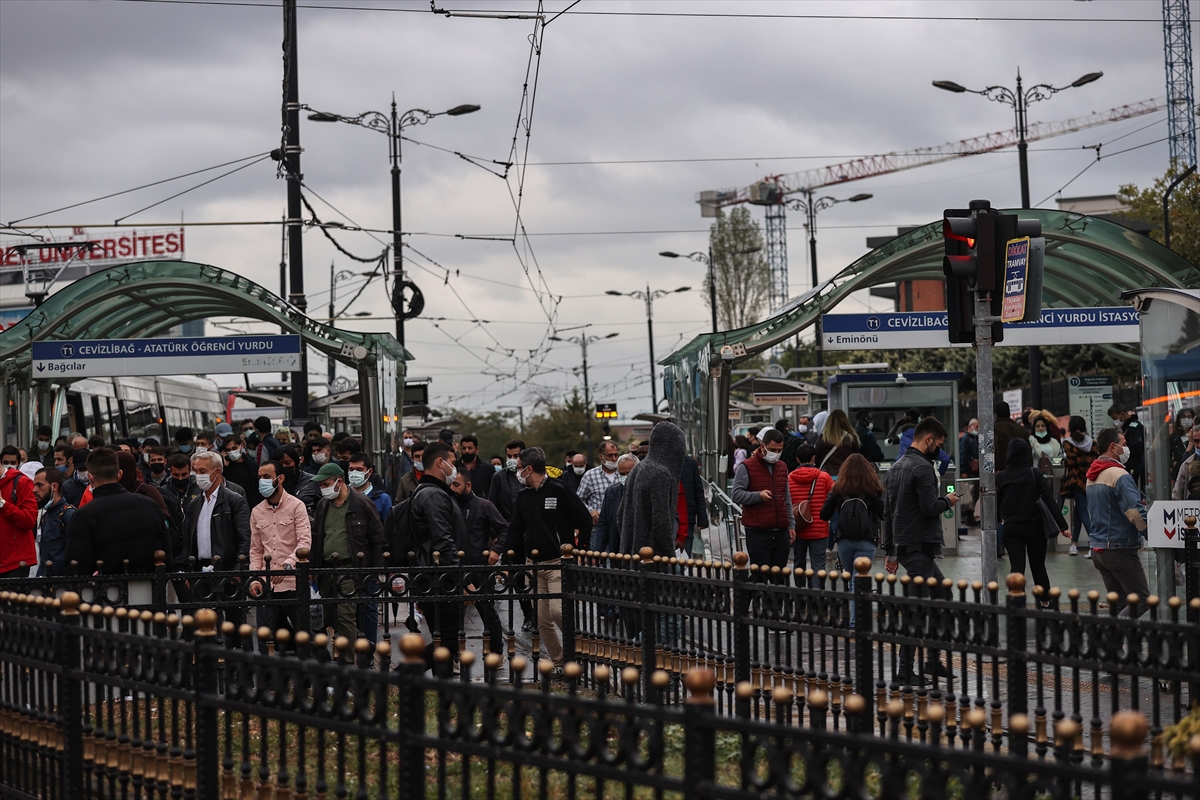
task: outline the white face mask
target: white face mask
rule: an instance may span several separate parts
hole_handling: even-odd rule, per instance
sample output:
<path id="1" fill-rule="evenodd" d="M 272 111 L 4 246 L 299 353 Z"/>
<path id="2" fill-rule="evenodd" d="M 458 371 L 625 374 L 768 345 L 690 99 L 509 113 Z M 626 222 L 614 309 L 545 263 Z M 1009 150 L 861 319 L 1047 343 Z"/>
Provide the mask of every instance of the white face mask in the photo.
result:
<path id="1" fill-rule="evenodd" d="M 351 487 L 358 488 L 362 486 L 367 480 L 367 474 L 365 471 L 357 470 L 350 470 L 348 476 L 348 480 Z"/>
<path id="2" fill-rule="evenodd" d="M 197 487 L 202 491 L 206 491 L 212 487 L 212 479 L 211 475 L 205 474 L 196 474 L 195 476 Z"/>
<path id="3" fill-rule="evenodd" d="M 1126 464 L 1129 459 L 1131 454 L 1131 449 L 1127 446 L 1122 447 L 1122 452 L 1119 456 L 1119 460 L 1121 464 Z"/>
<path id="4" fill-rule="evenodd" d="M 235 449 L 226 452 L 231 461 L 241 461 L 244 452 L 240 449 Z"/>
<path id="5" fill-rule="evenodd" d="M 775 452 L 767 450 L 763 455 L 764 460 L 768 463 L 774 464 L 774 463 L 778 462 L 782 454 L 779 452 Z"/>
<path id="6" fill-rule="evenodd" d="M 522 473 L 518 472 L 516 476 L 519 483 L 523 486 L 527 485 L 527 481 L 526 476 Z"/>
<path id="7" fill-rule="evenodd" d="M 313 452 L 312 455 L 312 459 L 315 464 L 321 465 L 325 464 L 328 460 L 328 454 L 324 452 Z"/>
<path id="8" fill-rule="evenodd" d="M 1179 427 L 1183 430 L 1189 430 L 1193 426 L 1194 422 L 1193 418 L 1189 417 L 1184 417 L 1179 420 Z M 41 447 L 41 443 L 39 443 L 39 450 Z"/>
<path id="9" fill-rule="evenodd" d="M 517 468 L 517 459 L 513 458 L 508 458 L 505 463 L 505 469 L 515 472 Z"/>
<path id="10" fill-rule="evenodd" d="M 808 432 L 808 425 L 804 424 L 797 425 L 797 431 L 802 434 Z"/>
<path id="11" fill-rule="evenodd" d="M 618 484 L 623 485 L 626 483 L 628 475 L 618 475 L 617 480 Z"/>
<path id="12" fill-rule="evenodd" d="M 586 467 L 573 467 L 573 472 L 577 475 L 583 475 L 586 471 Z"/>
<path id="13" fill-rule="evenodd" d="M 89 479 L 88 471 L 84 470 L 76 470 L 75 474 L 80 481 L 87 483 Z"/>
<path id="14" fill-rule="evenodd" d="M 37 449 L 44 452 L 50 448 L 50 442 L 43 440 L 38 440 L 37 445 Z"/>
<path id="15" fill-rule="evenodd" d="M 457 476 L 458 472 L 456 466 L 451 465 L 451 472 L 446 478 L 447 484 L 453 483 Z"/>
<path id="16" fill-rule="evenodd" d="M 322 487 L 320 490 L 322 497 L 327 500 L 332 500 L 338 495 L 339 489 L 338 483 L 336 481 L 334 484 L 328 487 Z"/>
<path id="17" fill-rule="evenodd" d="M 414 439 L 410 437 L 402 439 L 402 445 L 407 448 L 411 448 L 414 443 Z"/>
<path id="18" fill-rule="evenodd" d="M 605 470 L 611 472 L 616 471 L 617 467 L 617 459 L 607 460 L 606 458 L 602 463 Z"/>

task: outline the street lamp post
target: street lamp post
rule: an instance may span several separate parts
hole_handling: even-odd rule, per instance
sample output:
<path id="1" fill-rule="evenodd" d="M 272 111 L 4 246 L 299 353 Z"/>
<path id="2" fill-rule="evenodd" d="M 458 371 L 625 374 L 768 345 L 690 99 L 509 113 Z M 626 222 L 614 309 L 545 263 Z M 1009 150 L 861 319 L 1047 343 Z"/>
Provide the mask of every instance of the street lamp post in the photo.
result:
<path id="1" fill-rule="evenodd" d="M 336 286 L 339 281 L 344 281 L 356 277 L 357 273 L 346 270 L 335 272 L 335 264 L 331 259 L 330 274 L 330 297 L 328 309 L 328 324 L 332 327 L 335 321 L 335 308 Z M 332 354 L 328 358 L 328 380 L 329 390 L 332 395 L 335 376 L 335 370 L 336 360 Z"/>
<path id="2" fill-rule="evenodd" d="M 971 90 L 952 81 L 934 81 L 932 86 L 954 93 L 972 93 L 981 95 L 991 100 L 1004 103 L 1013 107 L 1018 135 L 1018 145 L 1021 197 L 1021 208 L 1026 209 L 1031 207 L 1026 138 L 1028 126 L 1027 109 L 1030 104 L 1047 99 L 1059 92 L 1071 88 L 1077 88 L 1094 82 L 1103 76 L 1103 72 L 1093 72 L 1085 74 L 1067 86 L 1055 87 L 1048 84 L 1039 84 L 1025 89 L 1018 69 L 1015 91 L 1003 86 L 990 86 L 980 90 Z M 1042 405 L 1042 396 L 1040 366 L 1040 349 L 1031 345 L 1028 349 L 1030 377 L 1031 404 L 1039 409 Z"/>
<path id="3" fill-rule="evenodd" d="M 674 293 L 689 291 L 691 287 L 685 286 L 672 290 L 651 290 L 648 284 L 645 292 L 640 291 L 620 292 L 612 290 L 606 291 L 607 295 L 633 297 L 644 301 L 646 309 L 648 332 L 652 402 L 651 413 L 657 413 L 657 384 L 653 337 L 652 311 L 653 301 Z"/>
<path id="4" fill-rule="evenodd" d="M 708 272 L 708 288 L 710 304 L 712 333 L 716 333 L 718 329 L 718 320 L 716 300 L 715 275 L 711 244 L 707 253 L 695 252 L 684 255 L 670 251 L 659 252 L 660 256 L 670 258 L 686 258 L 706 265 Z M 756 252 L 762 249 L 761 246 L 755 246 L 738 252 L 734 255 L 744 255 Z"/>
<path id="5" fill-rule="evenodd" d="M 589 344 L 605 339 L 609 339 L 618 336 L 618 331 L 602 336 L 588 336 L 585 331 L 581 336 L 565 338 L 554 335 L 547 337 L 553 341 L 565 341 L 580 345 L 582 353 L 582 368 L 585 398 L 584 396 L 586 424 L 586 455 L 589 467 L 592 459 L 592 424 L 593 410 L 591 406 L 590 386 L 588 374 L 587 355 L 587 348 Z"/>
<path id="6" fill-rule="evenodd" d="M 401 344 L 405 343 L 404 324 L 405 320 L 404 293 L 407 283 L 404 276 L 401 233 L 401 150 L 402 132 L 404 128 L 427 123 L 432 118 L 443 115 L 460 116 L 478 111 L 481 107 L 475 104 L 463 104 L 442 112 L 429 112 L 423 109 L 413 109 L 398 115 L 394 94 L 390 114 L 374 111 L 369 111 L 353 117 L 318 111 L 306 105 L 300 107 L 310 112 L 308 120 L 320 122 L 344 122 L 380 132 L 388 136 L 391 168 L 393 282 L 394 286 L 391 302 L 396 318 L 396 337 Z"/>
<path id="7" fill-rule="evenodd" d="M 874 197 L 869 193 L 861 193 L 848 198 L 836 198 L 829 196 L 814 198 L 814 188 L 802 190 L 803 198 L 794 198 L 785 202 L 789 208 L 805 211 L 808 230 L 812 284 L 814 290 L 819 284 L 815 222 L 817 212 L 843 202 L 861 202 Z M 823 350 L 819 320 L 817 321 L 815 338 L 817 366 L 823 366 Z"/>

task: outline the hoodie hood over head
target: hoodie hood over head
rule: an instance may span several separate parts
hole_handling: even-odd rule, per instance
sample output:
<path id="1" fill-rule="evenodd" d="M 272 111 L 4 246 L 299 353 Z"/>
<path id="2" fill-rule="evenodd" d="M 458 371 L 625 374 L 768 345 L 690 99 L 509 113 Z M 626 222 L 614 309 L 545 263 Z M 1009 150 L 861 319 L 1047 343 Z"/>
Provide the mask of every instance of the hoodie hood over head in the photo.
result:
<path id="1" fill-rule="evenodd" d="M 1007 460 L 1006 462 L 1008 467 L 1032 467 L 1032 456 L 1030 444 L 1027 439 L 1021 438 L 1014 438 L 1009 442 L 1007 450 Z"/>

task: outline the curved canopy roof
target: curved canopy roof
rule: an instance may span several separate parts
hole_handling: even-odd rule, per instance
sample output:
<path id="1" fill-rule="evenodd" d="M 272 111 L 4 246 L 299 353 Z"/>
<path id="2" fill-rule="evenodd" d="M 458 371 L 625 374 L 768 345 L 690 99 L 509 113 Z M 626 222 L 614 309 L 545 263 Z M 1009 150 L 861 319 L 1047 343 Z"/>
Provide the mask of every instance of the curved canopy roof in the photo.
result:
<path id="1" fill-rule="evenodd" d="M 186 261 L 158 261 L 117 265 L 82 278 L 50 296 L 41 306 L 0 335 L 0 380 L 28 380 L 33 340 L 152 338 L 181 323 L 216 316 L 239 315 L 281 326 L 286 332 L 300 335 L 303 343 L 354 368 L 360 362 L 343 352 L 343 345 L 362 346 L 368 350 L 367 361 L 411 361 L 412 355 L 390 334 L 351 332 L 318 323 L 261 286 L 241 276 L 218 267 Z"/>
<path id="2" fill-rule="evenodd" d="M 1119 305 L 1123 291 L 1152 287 L 1184 289 L 1200 286 L 1200 268 L 1149 238 L 1110 221 L 1066 211 L 1040 209 L 1006 210 L 1023 218 L 1040 218 L 1046 245 L 1043 304 L 1049 307 L 1090 307 Z M 736 330 L 699 336 L 663 360 L 662 364 L 678 364 L 709 346 L 716 352 L 725 344 L 744 344 L 748 355 L 759 353 L 813 325 L 821 314 L 831 310 L 855 291 L 901 280 L 942 279 L 943 243 L 941 219 L 900 236 L 863 256 L 826 283 L 791 301 L 781 312 L 763 322 Z"/>

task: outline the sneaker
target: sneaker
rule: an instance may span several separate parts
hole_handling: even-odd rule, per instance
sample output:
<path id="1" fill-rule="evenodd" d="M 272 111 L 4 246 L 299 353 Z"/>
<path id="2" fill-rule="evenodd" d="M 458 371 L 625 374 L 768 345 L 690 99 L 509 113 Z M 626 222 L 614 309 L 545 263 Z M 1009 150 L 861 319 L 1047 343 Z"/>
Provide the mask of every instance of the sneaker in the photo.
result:
<path id="1" fill-rule="evenodd" d="M 1074 544 L 1072 544 L 1069 549 L 1069 555 L 1074 556 L 1078 555 L 1078 547 Z"/>
<path id="2" fill-rule="evenodd" d="M 922 667 L 922 674 L 938 677 L 950 677 L 950 673 L 944 664 L 939 661 L 927 661 Z"/>
<path id="3" fill-rule="evenodd" d="M 1085 552 L 1085 558 L 1087 559 L 1091 559 L 1092 557 L 1092 552 L 1090 548 Z"/>
<path id="4" fill-rule="evenodd" d="M 903 671 L 895 673 L 892 680 L 900 686 L 910 686 L 916 688 L 924 686 L 926 682 L 922 674 Z"/>

